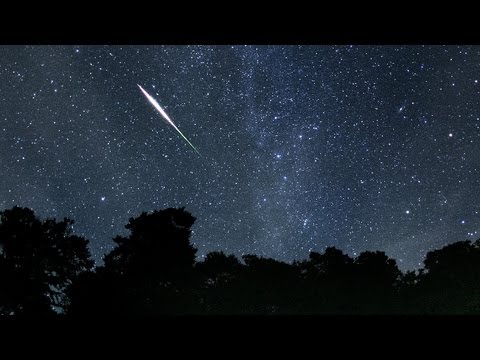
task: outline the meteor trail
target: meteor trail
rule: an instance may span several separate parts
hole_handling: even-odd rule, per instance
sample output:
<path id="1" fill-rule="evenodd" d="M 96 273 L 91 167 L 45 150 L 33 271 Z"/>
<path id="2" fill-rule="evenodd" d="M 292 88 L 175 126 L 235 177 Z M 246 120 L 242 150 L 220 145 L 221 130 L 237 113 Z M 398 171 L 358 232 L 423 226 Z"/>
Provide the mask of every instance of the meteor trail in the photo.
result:
<path id="1" fill-rule="evenodd" d="M 155 99 L 151 96 L 138 84 L 137 85 L 149 101 L 162 116 L 185 140 L 195 151 L 196 152 L 201 156 L 199 152 L 193 145 L 183 134 L 177 127 L 173 122 L 168 115 L 161 107 Z"/>

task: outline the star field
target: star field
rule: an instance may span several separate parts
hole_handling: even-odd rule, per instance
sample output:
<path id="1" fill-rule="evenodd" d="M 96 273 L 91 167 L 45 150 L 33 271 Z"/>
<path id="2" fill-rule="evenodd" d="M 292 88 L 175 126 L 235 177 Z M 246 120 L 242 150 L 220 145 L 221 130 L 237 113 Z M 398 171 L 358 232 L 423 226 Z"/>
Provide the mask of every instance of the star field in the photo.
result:
<path id="1" fill-rule="evenodd" d="M 309 251 L 321 251 L 333 245 L 354 256 L 365 250 L 381 250 L 397 260 L 401 269 L 419 268 L 426 252 L 455 241 L 480 239 L 480 46 L 44 46 L 5 46 L 0 46 L 0 169 L 0 209 L 16 205 L 31 207 L 41 217 L 74 218 L 74 232 L 87 238 L 97 262 L 113 246 L 112 237 L 127 233 L 123 225 L 143 211 L 183 206 L 196 217 L 192 239 L 200 258 L 210 251 L 219 250 L 237 255 L 253 253 L 288 261 L 306 258 Z M 178 127 L 203 155 L 199 157 L 147 102 L 135 84 L 139 84 L 160 103 Z"/>

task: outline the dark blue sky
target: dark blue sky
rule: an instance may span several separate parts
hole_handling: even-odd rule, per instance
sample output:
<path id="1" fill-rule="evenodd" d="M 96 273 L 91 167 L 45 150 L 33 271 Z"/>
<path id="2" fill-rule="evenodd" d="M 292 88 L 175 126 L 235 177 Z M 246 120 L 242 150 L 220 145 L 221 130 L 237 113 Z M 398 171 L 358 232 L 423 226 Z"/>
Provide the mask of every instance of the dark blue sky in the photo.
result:
<path id="1" fill-rule="evenodd" d="M 192 239 L 201 256 L 217 249 L 236 254 L 254 253 L 289 261 L 308 257 L 309 250 L 321 251 L 332 244 L 353 256 L 364 250 L 384 250 L 402 269 L 419 267 L 426 252 L 455 241 L 480 238 L 480 83 L 480 46 L 91 46 L 0 46 L 0 168 L 0 209 L 16 205 L 32 207 L 40 217 L 74 218 L 74 232 L 88 237 L 97 260 L 112 247 L 112 236 L 123 233 L 129 218 L 149 210 L 183 206 L 197 218 Z M 143 96 L 136 84 L 140 84 L 159 102 L 179 128 L 204 156 L 200 156 L 164 121 Z"/>

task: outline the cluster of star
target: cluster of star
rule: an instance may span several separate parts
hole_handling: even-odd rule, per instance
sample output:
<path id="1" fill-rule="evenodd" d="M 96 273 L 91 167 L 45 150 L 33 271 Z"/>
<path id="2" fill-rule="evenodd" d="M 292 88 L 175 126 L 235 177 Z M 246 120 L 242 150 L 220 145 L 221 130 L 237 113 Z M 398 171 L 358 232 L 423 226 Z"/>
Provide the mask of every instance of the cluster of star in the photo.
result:
<path id="1" fill-rule="evenodd" d="M 288 261 L 307 257 L 309 251 L 322 251 L 328 246 L 335 246 L 354 256 L 364 250 L 383 250 L 404 268 L 419 267 L 426 252 L 454 241 L 479 238 L 480 220 L 480 143 L 480 84 L 480 47 L 469 46 L 16 46 L 0 47 L 0 145 L 4 152 L 0 160 L 4 172 L 0 182 L 0 209 L 16 205 L 32 207 L 40 217 L 71 217 L 76 221 L 72 231 L 88 238 L 97 260 L 113 246 L 112 237 L 126 233 L 123 225 L 143 211 L 183 206 L 197 218 L 191 238 L 201 257 L 214 249 L 238 255 L 253 253 Z M 135 84 L 140 84 L 162 105 L 179 128 L 203 155 L 201 159 L 146 103 Z"/>

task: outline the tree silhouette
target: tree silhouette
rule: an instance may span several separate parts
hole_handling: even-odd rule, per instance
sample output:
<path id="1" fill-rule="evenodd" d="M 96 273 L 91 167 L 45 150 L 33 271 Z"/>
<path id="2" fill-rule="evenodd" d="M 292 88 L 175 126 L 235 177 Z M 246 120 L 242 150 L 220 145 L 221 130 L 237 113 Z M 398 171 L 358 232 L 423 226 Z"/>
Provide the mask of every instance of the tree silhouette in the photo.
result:
<path id="1" fill-rule="evenodd" d="M 97 267 L 95 271 L 85 272 L 79 275 L 66 290 L 69 301 L 70 299 L 66 314 L 69 317 L 78 319 L 120 316 L 129 316 L 133 310 L 128 307 L 129 303 L 127 299 L 129 295 L 128 288 L 121 283 L 120 279 L 116 274 L 106 271 L 105 267 Z"/>
<path id="2" fill-rule="evenodd" d="M 424 261 L 425 269 L 421 273 L 419 283 L 421 290 L 420 296 L 423 301 L 423 306 L 422 310 L 426 313 L 457 314 L 480 313 L 480 239 L 474 243 L 467 241 L 461 241 L 446 246 L 440 249 L 428 252 Z"/>
<path id="3" fill-rule="evenodd" d="M 208 283 L 208 285 L 215 286 L 222 284 L 227 283 L 241 270 L 242 266 L 238 259 L 233 255 L 226 255 L 222 252 L 210 252 L 205 257 L 204 261 L 196 264 L 196 268 L 201 274 L 205 276 Z"/>
<path id="4" fill-rule="evenodd" d="M 243 258 L 245 265 L 240 275 L 240 283 L 238 291 L 238 300 L 241 305 L 240 310 L 243 313 L 256 314 L 274 314 L 291 313 L 296 312 L 298 296 L 300 293 L 298 290 L 299 284 L 298 280 L 299 276 L 298 269 L 292 265 L 269 258 L 259 257 L 255 255 L 244 255 Z"/>
<path id="5" fill-rule="evenodd" d="M 295 263 L 300 271 L 303 284 L 303 292 L 301 310 L 305 313 L 351 313 L 352 293 L 351 295 L 353 276 L 353 259 L 340 250 L 333 247 L 327 247 L 324 253 L 310 252 L 308 260 Z"/>
<path id="6" fill-rule="evenodd" d="M 105 266 L 98 269 L 96 274 L 86 274 L 70 290 L 72 301 L 70 316 L 83 316 L 87 313 L 98 312 L 91 307 L 103 308 L 107 315 L 118 315 L 130 317 L 154 316 L 164 314 L 189 313 L 198 308 L 198 296 L 196 290 L 196 278 L 194 268 L 196 249 L 190 244 L 191 227 L 196 219 L 183 208 L 169 208 L 161 211 L 144 212 L 136 218 L 131 218 L 125 227 L 131 231 L 128 237 L 117 236 L 113 241 L 118 245 L 104 258 Z M 90 294 L 96 291 L 99 295 L 99 305 L 95 305 L 89 298 Z M 115 306 L 103 306 L 114 300 Z"/>
<path id="7" fill-rule="evenodd" d="M 305 277 L 312 279 L 324 278 L 335 274 L 337 276 L 349 274 L 353 261 L 354 260 L 340 250 L 333 247 L 327 247 L 324 253 L 322 254 L 315 252 L 311 252 L 309 255 L 309 261 L 304 261 L 298 264 Z"/>
<path id="8" fill-rule="evenodd" d="M 397 266 L 396 261 L 390 258 L 383 252 L 377 251 L 373 252 L 369 251 L 364 251 L 355 259 L 354 266 L 354 288 L 356 303 L 359 307 L 358 310 L 362 313 L 376 313 L 378 314 L 394 312 L 394 300 L 398 283 L 400 279 L 401 273 Z"/>
<path id="9" fill-rule="evenodd" d="M 79 274 L 92 268 L 94 264 L 87 247 L 88 241 L 80 237 L 71 234 L 70 226 L 74 222 L 66 218 L 59 222 L 49 219 L 42 222 L 35 215 L 33 211 L 27 208 L 14 207 L 14 208 L 0 212 L 0 313 L 4 315 L 27 316 L 48 316 L 54 314 L 53 308 L 58 307 L 60 311 L 65 305 L 64 290 Z"/>
<path id="10" fill-rule="evenodd" d="M 424 310 L 424 305 L 422 302 L 421 293 L 422 289 L 419 282 L 421 271 L 416 271 L 410 270 L 400 276 L 397 285 L 398 292 L 394 307 L 394 313 L 399 314 L 421 314 Z"/>
<path id="11" fill-rule="evenodd" d="M 234 256 L 218 252 L 208 253 L 202 262 L 195 262 L 196 250 L 190 242 L 191 229 L 196 219 L 183 208 L 173 208 L 141 214 L 135 218 L 130 218 L 126 227 L 131 233 L 127 236 L 118 236 L 113 239 L 117 246 L 104 257 L 104 265 L 94 269 L 87 246 L 88 241 L 71 233 L 72 220 L 39 220 L 31 209 L 16 207 L 0 212 L 0 315 L 20 317 L 58 317 L 64 314 L 70 318 L 103 317 L 109 316 L 139 318 L 180 314 L 258 314 L 267 315 L 290 314 L 480 314 L 480 242 L 460 241 L 429 252 L 425 257 L 423 269 L 402 273 L 394 260 L 381 251 L 366 251 L 354 258 L 333 247 L 327 247 L 323 253 L 311 252 L 308 259 L 291 264 L 273 259 L 251 255 L 243 256 L 241 261 Z"/>
<path id="12" fill-rule="evenodd" d="M 139 217 L 130 219 L 125 227 L 132 233 L 127 237 L 118 236 L 113 240 L 118 246 L 111 251 L 105 258 L 105 267 L 110 271 L 126 277 L 162 280 L 171 280 L 178 279 L 191 271 L 195 262 L 195 255 L 197 251 L 190 243 L 191 227 L 196 219 L 183 208 L 176 209 L 169 208 L 161 211 L 154 211 L 150 214 L 143 212 Z"/>
<path id="13" fill-rule="evenodd" d="M 244 266 L 240 262 L 234 255 L 226 255 L 222 252 L 212 252 L 207 254 L 204 261 L 196 264 L 195 268 L 201 278 L 201 294 L 202 312 L 213 314 L 232 314 L 239 313 L 240 305 L 238 301 L 239 284 L 240 276 Z"/>

